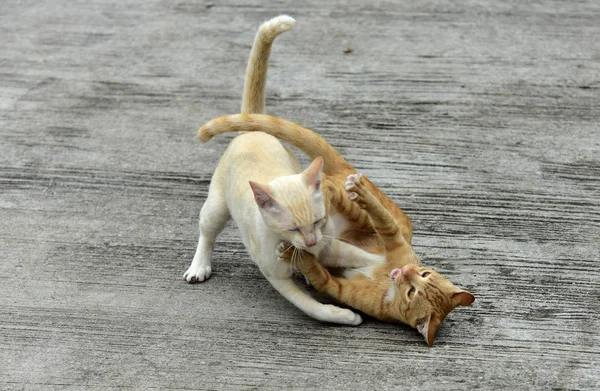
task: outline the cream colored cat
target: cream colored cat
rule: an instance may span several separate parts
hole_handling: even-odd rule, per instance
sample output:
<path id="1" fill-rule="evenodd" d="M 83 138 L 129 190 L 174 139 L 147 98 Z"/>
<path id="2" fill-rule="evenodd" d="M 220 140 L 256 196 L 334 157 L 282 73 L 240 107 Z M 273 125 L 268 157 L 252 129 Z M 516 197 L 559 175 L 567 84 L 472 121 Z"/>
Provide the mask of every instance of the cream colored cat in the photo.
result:
<path id="1" fill-rule="evenodd" d="M 382 257 L 369 254 L 340 241 L 330 239 L 340 234 L 331 227 L 337 225 L 327 216 L 328 202 L 321 188 L 322 158 L 316 157 L 309 167 L 303 172 L 295 156 L 274 137 L 260 132 L 242 134 L 233 139 L 221 159 L 212 178 L 207 198 L 200 212 L 200 234 L 197 249 L 192 262 L 183 277 L 189 282 L 202 282 L 210 277 L 212 270 L 211 259 L 214 242 L 230 217 L 236 222 L 245 245 L 251 257 L 274 288 L 287 299 L 311 317 L 319 320 L 351 325 L 362 323 L 361 317 L 350 310 L 320 303 L 299 288 L 291 278 L 293 270 L 289 263 L 277 261 L 276 247 L 283 239 L 318 256 L 326 266 L 359 266 L 382 261 Z M 264 110 L 264 86 L 269 53 L 272 42 L 277 35 L 293 27 L 295 20 L 286 16 L 280 16 L 260 26 L 249 61 L 242 110 L 247 111 Z M 355 256 L 356 251 L 364 253 L 361 257 Z"/>

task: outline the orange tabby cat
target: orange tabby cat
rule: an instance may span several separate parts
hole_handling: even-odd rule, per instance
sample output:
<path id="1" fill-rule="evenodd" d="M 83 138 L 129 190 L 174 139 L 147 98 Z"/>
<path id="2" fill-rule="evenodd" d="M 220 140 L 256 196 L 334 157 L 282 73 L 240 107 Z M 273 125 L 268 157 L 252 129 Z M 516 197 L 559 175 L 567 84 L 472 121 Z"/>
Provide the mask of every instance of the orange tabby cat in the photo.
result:
<path id="1" fill-rule="evenodd" d="M 436 333 L 446 315 L 457 306 L 469 306 L 475 299 L 471 293 L 459 289 L 432 269 L 420 266 L 416 263 L 408 263 L 412 250 L 400 232 L 400 227 L 396 221 L 364 184 L 364 177 L 360 174 L 348 176 L 346 188 L 349 192 L 349 198 L 365 209 L 374 228 L 384 245 L 385 251 L 385 263 L 372 268 L 370 278 L 358 273 L 346 278 L 335 278 L 311 254 L 282 242 L 278 247 L 278 259 L 290 262 L 303 273 L 316 290 L 326 293 L 338 300 L 378 319 L 389 322 L 402 322 L 418 329 L 425 338 L 429 346 L 433 344 Z"/>
<path id="2" fill-rule="evenodd" d="M 332 207 L 343 217 L 336 229 L 339 238 L 370 253 L 386 254 L 384 264 L 374 264 L 372 260 L 359 260 L 366 252 L 358 250 L 349 255 L 358 259 L 355 263 L 369 265 L 344 271 L 344 279 L 332 279 L 327 271 L 314 262 L 314 257 L 303 257 L 299 266 L 316 288 L 325 291 L 340 301 L 363 311 L 382 320 L 403 322 L 417 328 L 424 336 L 428 344 L 432 344 L 439 326 L 448 313 L 458 305 L 470 305 L 475 298 L 468 292 L 460 290 L 439 274 L 430 269 L 420 267 L 418 258 L 411 245 L 412 227 L 409 219 L 399 207 L 366 178 L 357 176 L 353 167 L 329 144 L 314 132 L 289 121 L 261 114 L 238 114 L 215 119 L 202 126 L 197 133 L 203 143 L 220 133 L 242 131 L 259 131 L 275 136 L 297 147 L 312 158 L 324 156 L 323 179 L 323 189 Z M 352 190 L 358 202 L 349 200 L 344 188 Z M 390 275 L 398 282 L 395 287 L 390 285 Z M 359 203 L 365 207 L 366 211 L 360 207 Z"/>

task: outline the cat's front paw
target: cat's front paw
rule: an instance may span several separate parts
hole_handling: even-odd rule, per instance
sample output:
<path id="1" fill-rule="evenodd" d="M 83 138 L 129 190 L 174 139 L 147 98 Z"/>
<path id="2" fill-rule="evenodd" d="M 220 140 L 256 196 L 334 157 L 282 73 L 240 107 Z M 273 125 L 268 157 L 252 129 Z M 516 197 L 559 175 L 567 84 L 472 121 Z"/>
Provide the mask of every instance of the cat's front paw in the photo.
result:
<path id="1" fill-rule="evenodd" d="M 183 276 L 185 280 L 189 283 L 203 282 L 210 277 L 212 271 L 210 266 L 193 265 L 193 263 L 184 274 Z"/>
<path id="2" fill-rule="evenodd" d="M 294 252 L 293 246 L 291 243 L 283 241 L 284 242 L 280 242 L 276 249 L 276 254 L 278 261 L 289 262 L 287 263 L 291 262 L 292 258 L 293 250 Z"/>
<path id="3" fill-rule="evenodd" d="M 362 181 L 363 176 L 360 172 L 355 174 L 352 174 L 348 176 L 346 181 L 344 185 L 345 190 L 348 192 L 348 199 L 349 199 L 355 202 L 362 208 L 364 208 L 364 203 L 362 197 L 364 189 Z"/>
<path id="4" fill-rule="evenodd" d="M 354 326 L 360 325 L 363 321 L 362 317 L 358 314 L 348 309 L 338 307 L 334 305 L 325 305 L 324 307 L 329 313 L 330 318 L 329 320 L 336 323 Z"/>

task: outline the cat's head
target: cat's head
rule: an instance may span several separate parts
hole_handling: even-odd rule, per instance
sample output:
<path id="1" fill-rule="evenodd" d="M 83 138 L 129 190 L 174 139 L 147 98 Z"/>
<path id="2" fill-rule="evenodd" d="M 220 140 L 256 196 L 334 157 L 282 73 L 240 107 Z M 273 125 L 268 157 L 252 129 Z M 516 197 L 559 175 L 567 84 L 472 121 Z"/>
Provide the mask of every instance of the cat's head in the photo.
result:
<path id="1" fill-rule="evenodd" d="M 291 243 L 296 247 L 304 249 L 317 245 L 322 239 L 322 230 L 326 224 L 327 215 L 325 201 L 321 186 L 321 180 L 323 164 L 323 157 L 317 157 L 304 172 L 294 175 L 279 177 L 266 184 L 259 184 L 253 181 L 249 181 L 255 199 L 265 223 L 285 240 Z"/>
<path id="2" fill-rule="evenodd" d="M 433 343 L 437 332 L 442 322 L 449 312 L 458 306 L 470 306 L 476 298 L 470 293 L 458 288 L 438 273 L 432 269 L 413 264 L 409 264 L 400 269 L 395 269 L 390 273 L 391 287 L 388 298 L 393 305 L 397 305 L 403 322 L 415 327 L 424 337 L 430 347 Z"/>

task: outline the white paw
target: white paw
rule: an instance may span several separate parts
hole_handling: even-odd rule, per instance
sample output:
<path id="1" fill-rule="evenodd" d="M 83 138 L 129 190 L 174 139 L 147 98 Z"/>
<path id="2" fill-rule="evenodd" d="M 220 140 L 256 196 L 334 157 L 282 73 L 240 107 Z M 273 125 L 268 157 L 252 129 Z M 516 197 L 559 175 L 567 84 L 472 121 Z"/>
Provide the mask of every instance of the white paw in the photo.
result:
<path id="1" fill-rule="evenodd" d="M 337 323 L 356 326 L 362 323 L 362 317 L 350 310 L 342 308 L 332 305 L 325 305 L 327 309 L 333 317 L 333 321 Z"/>
<path id="2" fill-rule="evenodd" d="M 183 276 L 185 280 L 189 283 L 203 282 L 210 277 L 212 271 L 210 266 L 199 266 L 191 265 L 188 269 Z"/>
<path id="3" fill-rule="evenodd" d="M 276 249 L 276 256 L 279 262 L 280 261 L 285 261 L 285 260 L 290 258 L 289 255 L 293 250 L 290 243 L 286 242 L 280 242 Z"/>
<path id="4" fill-rule="evenodd" d="M 285 242 L 280 242 L 277 247 L 276 250 L 276 255 L 278 259 L 280 258 L 287 248 L 287 246 Z"/>
<path id="5" fill-rule="evenodd" d="M 356 173 L 358 174 L 352 174 L 348 176 L 344 185 L 345 189 L 345 190 L 349 191 L 353 190 L 356 186 L 356 184 L 360 179 L 363 175 L 360 173 Z"/>

